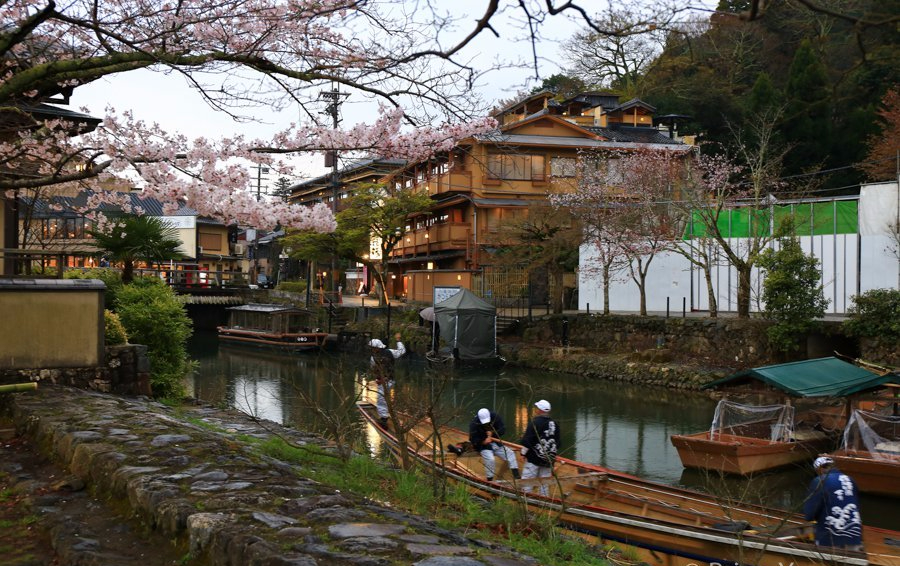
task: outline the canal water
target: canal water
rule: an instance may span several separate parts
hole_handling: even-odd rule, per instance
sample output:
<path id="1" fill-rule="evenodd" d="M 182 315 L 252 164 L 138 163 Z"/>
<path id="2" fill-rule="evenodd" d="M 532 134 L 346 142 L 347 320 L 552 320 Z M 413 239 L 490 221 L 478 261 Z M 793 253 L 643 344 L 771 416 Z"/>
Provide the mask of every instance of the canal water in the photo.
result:
<path id="1" fill-rule="evenodd" d="M 744 480 L 732 478 L 724 479 L 683 468 L 669 435 L 697 432 L 709 426 L 716 403 L 705 394 L 593 379 L 508 366 L 477 369 L 434 368 L 413 354 L 398 361 L 394 371 L 402 387 L 434 388 L 437 381 L 441 384 L 438 403 L 457 428 L 467 429 L 472 416 L 481 407 L 490 407 L 502 416 L 507 425 L 507 439 L 518 441 L 528 422 L 533 403 L 542 398 L 550 402 L 562 433 L 562 456 L 604 466 L 666 484 L 712 492 L 724 498 L 799 510 L 812 471 L 805 465 Z M 315 406 L 330 411 L 355 411 L 346 400 L 358 395 L 374 399 L 374 392 L 364 385 L 368 359 L 367 353 L 281 354 L 219 344 L 215 334 L 199 332 L 191 339 L 190 352 L 199 365 L 187 383 L 190 394 L 209 403 L 236 408 L 258 417 L 311 430 L 322 430 L 323 422 Z M 864 496 L 861 505 L 865 523 L 900 530 L 900 501 Z M 373 446 L 379 442 L 371 429 L 368 439 Z"/>

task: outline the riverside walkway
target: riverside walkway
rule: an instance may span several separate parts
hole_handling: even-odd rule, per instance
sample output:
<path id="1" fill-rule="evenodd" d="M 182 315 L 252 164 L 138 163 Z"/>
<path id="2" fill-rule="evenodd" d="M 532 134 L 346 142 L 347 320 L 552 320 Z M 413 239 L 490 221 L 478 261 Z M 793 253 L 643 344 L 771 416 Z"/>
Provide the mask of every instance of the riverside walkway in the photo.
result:
<path id="1" fill-rule="evenodd" d="M 37 391 L 0 396 L 6 426 L 15 425 L 16 435 L 64 469 L 64 477 L 42 478 L 13 463 L 10 439 L 0 444 L 0 473 L 12 478 L 10 492 L 29 490 L 30 511 L 49 532 L 55 552 L 53 564 L 105 564 L 153 566 L 174 563 L 211 565 L 307 566 L 341 564 L 443 566 L 525 566 L 537 563 L 534 559 L 513 553 L 509 549 L 441 528 L 430 521 L 351 494 L 341 492 L 304 477 L 304 469 L 250 450 L 246 437 L 265 439 L 276 433 L 296 444 L 329 447 L 322 438 L 267 422 L 264 426 L 243 414 L 199 404 L 174 409 L 148 399 L 129 398 L 63 387 L 41 385 Z M 64 502 L 75 495 L 48 498 L 48 493 L 61 490 L 91 493 L 91 505 L 81 507 L 81 516 Z M 119 517 L 115 535 L 105 539 L 89 527 L 101 514 Z M 154 548 L 122 540 L 143 529 L 157 536 L 148 540 L 167 541 L 170 548 Z M 15 564 L 40 564 L 24 560 Z"/>

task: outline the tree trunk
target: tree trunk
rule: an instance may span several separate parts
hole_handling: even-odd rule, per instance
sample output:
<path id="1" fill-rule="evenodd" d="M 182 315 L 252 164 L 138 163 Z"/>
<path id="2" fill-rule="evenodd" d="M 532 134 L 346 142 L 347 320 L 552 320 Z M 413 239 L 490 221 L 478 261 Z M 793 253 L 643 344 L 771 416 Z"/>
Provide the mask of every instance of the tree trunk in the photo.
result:
<path id="1" fill-rule="evenodd" d="M 124 284 L 128 284 L 132 282 L 134 278 L 134 264 L 132 260 L 128 259 L 123 261 L 122 281 Z"/>
<path id="2" fill-rule="evenodd" d="M 552 313 L 561 314 L 564 308 L 564 297 L 565 291 L 563 287 L 563 283 L 564 275 L 562 271 L 558 269 L 550 269 L 550 274 L 553 280 L 553 285 L 556 290 L 556 293 L 551 294 Z"/>
<path id="3" fill-rule="evenodd" d="M 708 295 L 709 307 L 709 316 L 712 318 L 717 318 L 717 300 L 712 283 L 711 272 L 708 267 L 704 267 L 703 270 Z"/>
<path id="4" fill-rule="evenodd" d="M 603 271 L 603 314 L 607 315 L 610 314 L 609 301 L 610 283 L 609 276 L 610 270 L 608 265 L 605 265 Z"/>
<path id="5" fill-rule="evenodd" d="M 638 284 L 640 297 L 640 316 L 647 316 L 646 295 L 646 278 L 642 275 Z"/>
<path id="6" fill-rule="evenodd" d="M 738 278 L 737 300 L 738 318 L 750 318 L 751 289 L 751 272 L 752 270 L 750 265 L 737 266 Z"/>
<path id="7" fill-rule="evenodd" d="M 386 286 L 386 280 L 388 268 L 386 263 L 380 264 L 380 269 L 372 269 L 376 280 L 376 287 L 375 292 L 379 302 L 379 306 L 386 305 L 388 304 L 388 298 Z"/>

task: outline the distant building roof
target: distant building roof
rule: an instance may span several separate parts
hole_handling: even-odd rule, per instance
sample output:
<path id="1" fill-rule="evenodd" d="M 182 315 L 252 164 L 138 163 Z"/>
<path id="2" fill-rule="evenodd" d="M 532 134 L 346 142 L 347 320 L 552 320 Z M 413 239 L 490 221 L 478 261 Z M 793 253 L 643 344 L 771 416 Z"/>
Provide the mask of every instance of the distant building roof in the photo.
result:
<path id="1" fill-rule="evenodd" d="M 681 146 L 686 149 L 690 147 L 678 141 L 671 139 L 652 128 L 628 128 L 629 133 L 623 133 L 620 129 L 600 128 L 585 128 L 609 139 L 603 140 L 580 137 L 571 137 L 509 134 L 496 131 L 475 137 L 481 143 L 490 143 L 514 146 L 549 146 L 579 148 L 579 147 L 599 149 L 636 149 L 648 144 L 662 144 L 672 146 Z M 643 130 L 647 135 L 631 133 L 635 130 Z M 610 130 L 610 135 L 606 136 L 605 130 Z"/>
<path id="2" fill-rule="evenodd" d="M 52 196 L 49 200 L 39 199 L 35 201 L 33 206 L 35 218 L 45 218 L 75 216 L 82 214 L 77 210 L 86 206 L 88 198 L 92 195 L 93 191 L 86 190 L 73 197 L 63 196 Z M 170 216 L 198 216 L 198 211 L 180 202 L 178 210 L 171 214 L 164 214 L 163 209 L 164 203 L 158 199 L 142 196 L 140 192 L 123 193 L 130 199 L 132 207 L 141 207 L 146 215 L 159 217 Z M 115 212 L 119 211 L 118 207 L 112 205 L 104 204 L 99 207 L 100 212 Z"/>
<path id="3" fill-rule="evenodd" d="M 9 127 L 30 127 L 34 121 L 41 122 L 51 119 L 62 119 L 74 123 L 71 134 L 91 132 L 102 121 L 98 118 L 78 112 L 43 103 L 33 104 L 15 104 L 0 111 L 0 124 Z"/>
<path id="4" fill-rule="evenodd" d="M 683 145 L 683 143 L 665 135 L 655 128 L 647 127 L 630 127 L 626 126 L 610 127 L 599 127 L 587 126 L 586 129 L 611 141 L 618 142 L 648 144 L 674 144 Z"/>
<path id="5" fill-rule="evenodd" d="M 374 157 L 376 158 L 370 158 L 358 159 L 350 161 L 343 167 L 338 170 L 338 178 L 344 177 L 363 172 L 367 170 L 378 171 L 402 167 L 408 163 L 403 159 L 387 159 Z M 288 189 L 292 192 L 306 188 L 330 184 L 333 173 L 328 173 L 323 175 L 291 185 Z"/>
<path id="6" fill-rule="evenodd" d="M 651 112 L 655 112 L 657 108 L 637 98 L 633 98 L 617 106 L 604 111 L 605 115 L 606 114 L 628 110 L 637 107 L 642 107 Z"/>

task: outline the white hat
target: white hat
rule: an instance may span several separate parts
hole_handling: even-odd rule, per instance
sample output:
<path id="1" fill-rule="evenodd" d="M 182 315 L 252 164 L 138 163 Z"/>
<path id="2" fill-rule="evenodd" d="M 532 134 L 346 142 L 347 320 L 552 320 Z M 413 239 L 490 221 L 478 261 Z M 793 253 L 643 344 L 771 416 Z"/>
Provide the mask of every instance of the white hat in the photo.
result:
<path id="1" fill-rule="evenodd" d="M 824 466 L 829 466 L 833 464 L 833 459 L 829 457 L 825 456 L 820 457 L 816 458 L 813 464 L 814 470 Z"/>
<path id="2" fill-rule="evenodd" d="M 545 400 L 542 399 L 535 403 L 535 407 L 544 412 L 548 412 L 551 410 L 551 406 L 549 402 Z"/>
<path id="3" fill-rule="evenodd" d="M 478 418 L 481 423 L 485 424 L 489 423 L 491 419 L 490 415 L 490 411 L 486 408 L 481 408 L 477 413 Z"/>
<path id="4" fill-rule="evenodd" d="M 368 344 L 372 347 L 381 349 L 385 348 L 385 345 L 381 340 L 377 339 L 371 339 Z"/>

